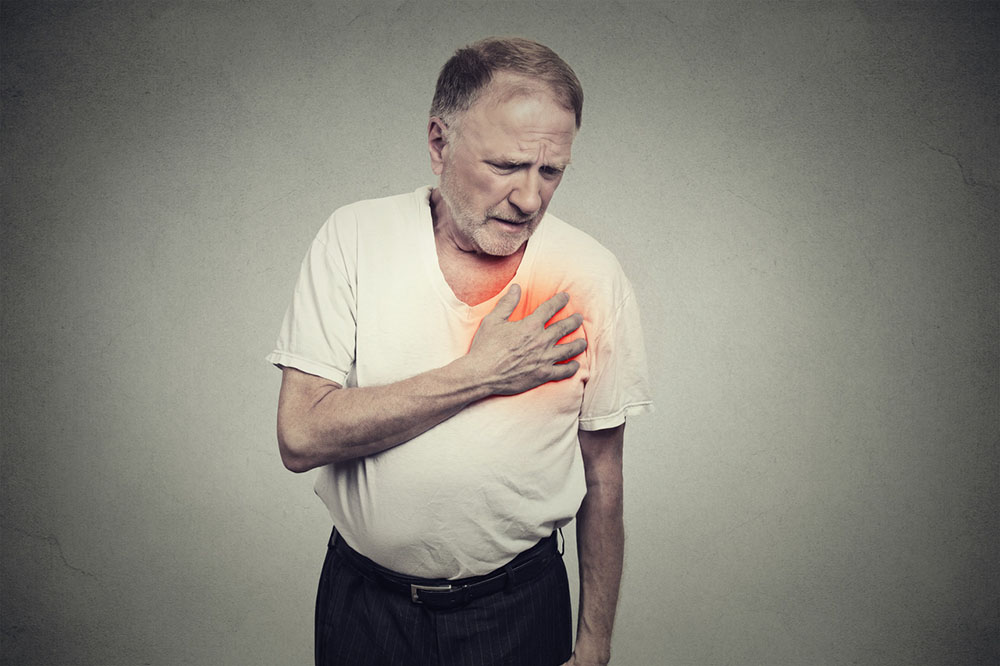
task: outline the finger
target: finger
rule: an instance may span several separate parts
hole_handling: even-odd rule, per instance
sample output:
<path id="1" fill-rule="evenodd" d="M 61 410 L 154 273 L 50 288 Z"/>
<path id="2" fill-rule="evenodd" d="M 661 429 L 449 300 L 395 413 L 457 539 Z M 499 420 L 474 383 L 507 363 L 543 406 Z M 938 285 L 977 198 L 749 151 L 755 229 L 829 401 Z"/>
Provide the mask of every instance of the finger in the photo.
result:
<path id="1" fill-rule="evenodd" d="M 586 339 L 579 338 L 566 343 L 554 345 L 553 349 L 556 353 L 557 362 L 564 361 L 572 358 L 586 351 L 587 345 Z"/>
<path id="2" fill-rule="evenodd" d="M 530 316 L 541 320 L 544 326 L 554 315 L 566 306 L 569 300 L 569 295 L 564 292 L 559 292 L 538 306 Z"/>
<path id="3" fill-rule="evenodd" d="M 511 285 L 507 292 L 499 299 L 493 309 L 489 314 L 505 320 L 511 316 L 520 301 L 521 295 L 521 290 L 519 285 L 515 283 Z"/>
<path id="4" fill-rule="evenodd" d="M 549 377 L 548 381 L 557 381 L 571 377 L 577 372 L 580 366 L 577 361 L 569 361 L 565 363 L 552 365 L 549 373 Z"/>
<path id="5" fill-rule="evenodd" d="M 553 340 L 559 340 L 577 330 L 583 324 L 583 317 L 579 313 L 575 313 L 554 323 L 547 327 L 546 331 L 549 332 Z"/>

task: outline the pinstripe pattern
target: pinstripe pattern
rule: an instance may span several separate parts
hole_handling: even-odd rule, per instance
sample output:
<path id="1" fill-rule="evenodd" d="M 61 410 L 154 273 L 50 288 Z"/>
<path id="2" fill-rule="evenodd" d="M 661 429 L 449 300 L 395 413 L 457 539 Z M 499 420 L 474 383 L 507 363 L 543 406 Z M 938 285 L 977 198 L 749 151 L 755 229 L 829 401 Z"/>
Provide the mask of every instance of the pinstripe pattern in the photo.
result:
<path id="1" fill-rule="evenodd" d="M 316 609 L 316 664 L 323 666 L 556 666 L 566 661 L 571 653 L 571 609 L 565 566 L 559 557 L 538 577 L 456 609 L 434 610 L 412 603 L 407 598 L 389 591 L 358 573 L 333 548 L 329 547 L 320 580 Z"/>

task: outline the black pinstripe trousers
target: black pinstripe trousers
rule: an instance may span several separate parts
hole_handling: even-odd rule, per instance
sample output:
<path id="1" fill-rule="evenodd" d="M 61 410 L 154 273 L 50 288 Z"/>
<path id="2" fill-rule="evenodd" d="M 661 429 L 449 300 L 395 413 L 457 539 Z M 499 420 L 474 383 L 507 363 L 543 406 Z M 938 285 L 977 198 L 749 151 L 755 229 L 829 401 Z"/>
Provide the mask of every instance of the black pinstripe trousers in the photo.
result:
<path id="1" fill-rule="evenodd" d="M 317 666 L 558 666 L 570 658 L 572 649 L 571 611 L 567 576 L 562 557 L 554 557 L 551 565 L 536 577 L 454 609 L 440 610 L 413 603 L 409 598 L 391 591 L 360 573 L 334 547 L 328 547 L 318 589 L 315 623 L 315 653 Z"/>

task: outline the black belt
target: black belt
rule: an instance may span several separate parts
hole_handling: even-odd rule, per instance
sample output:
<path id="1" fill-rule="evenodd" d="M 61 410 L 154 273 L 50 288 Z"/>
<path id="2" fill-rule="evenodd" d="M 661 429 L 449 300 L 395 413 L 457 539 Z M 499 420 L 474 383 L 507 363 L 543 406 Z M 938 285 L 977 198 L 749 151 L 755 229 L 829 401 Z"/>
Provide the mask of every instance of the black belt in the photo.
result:
<path id="1" fill-rule="evenodd" d="M 334 529 L 329 544 L 354 568 L 362 575 L 380 584 L 389 590 L 410 598 L 411 602 L 435 609 L 456 608 L 476 599 L 532 579 L 541 574 L 560 554 L 556 532 L 521 554 L 505 566 L 485 575 L 455 580 L 417 578 L 395 572 L 379 565 L 351 548 Z"/>

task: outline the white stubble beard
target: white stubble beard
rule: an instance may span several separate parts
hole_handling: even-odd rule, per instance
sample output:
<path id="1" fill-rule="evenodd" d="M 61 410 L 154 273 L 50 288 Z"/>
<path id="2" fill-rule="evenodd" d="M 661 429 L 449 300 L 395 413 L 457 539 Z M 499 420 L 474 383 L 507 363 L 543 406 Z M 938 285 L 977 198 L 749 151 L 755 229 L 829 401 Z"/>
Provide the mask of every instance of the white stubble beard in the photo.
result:
<path id="1" fill-rule="evenodd" d="M 491 206 L 485 213 L 485 218 L 475 212 L 465 192 L 453 182 L 450 171 L 456 167 L 447 164 L 442 173 L 439 188 L 443 200 L 448 209 L 457 232 L 465 239 L 471 241 L 477 251 L 493 256 L 511 256 L 529 239 L 541 220 L 541 212 L 523 223 L 519 233 L 495 232 L 490 229 L 490 218 L 510 219 L 510 212 L 501 211 L 497 206 Z"/>

